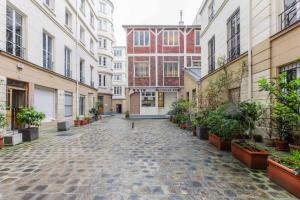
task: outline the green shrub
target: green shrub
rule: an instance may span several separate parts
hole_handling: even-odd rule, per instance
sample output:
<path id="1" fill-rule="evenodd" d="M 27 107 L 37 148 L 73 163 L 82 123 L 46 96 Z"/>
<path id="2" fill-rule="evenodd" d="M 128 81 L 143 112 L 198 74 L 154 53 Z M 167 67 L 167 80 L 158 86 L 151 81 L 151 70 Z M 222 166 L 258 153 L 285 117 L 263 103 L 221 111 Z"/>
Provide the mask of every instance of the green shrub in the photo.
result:
<path id="1" fill-rule="evenodd" d="M 295 169 L 298 174 L 300 173 L 300 151 L 292 151 L 290 155 L 282 159 L 282 163 L 292 169 Z"/>
<path id="2" fill-rule="evenodd" d="M 32 109 L 31 107 L 29 108 L 23 108 L 17 115 L 17 122 L 22 124 L 28 127 L 29 128 L 33 126 L 39 126 L 42 120 L 45 119 L 45 115 L 44 113 L 35 111 L 33 107 Z"/>
<path id="3" fill-rule="evenodd" d="M 6 118 L 4 113 L 0 112 L 0 129 L 3 129 L 7 124 Z"/>

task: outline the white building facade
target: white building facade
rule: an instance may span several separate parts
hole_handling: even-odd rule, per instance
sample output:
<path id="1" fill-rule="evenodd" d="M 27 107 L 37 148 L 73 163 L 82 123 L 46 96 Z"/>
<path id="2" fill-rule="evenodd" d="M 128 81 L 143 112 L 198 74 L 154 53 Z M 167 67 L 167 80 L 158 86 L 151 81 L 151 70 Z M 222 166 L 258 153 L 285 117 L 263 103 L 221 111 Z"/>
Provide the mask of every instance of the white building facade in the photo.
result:
<path id="1" fill-rule="evenodd" d="M 113 78 L 112 82 L 113 90 L 113 101 L 112 105 L 113 109 L 113 112 L 118 113 L 122 113 L 126 112 L 127 108 L 126 107 L 126 96 L 125 92 L 128 85 L 128 75 L 127 60 L 126 47 L 116 46 L 114 48 L 114 61 Z"/>
<path id="2" fill-rule="evenodd" d="M 112 100 L 113 90 L 112 83 L 113 69 L 114 57 L 113 50 L 113 46 L 115 42 L 113 23 L 113 18 L 114 6 L 110 0 L 99 0 L 98 23 L 98 67 L 97 75 L 98 83 L 98 91 L 99 93 L 98 97 L 98 101 L 103 105 L 104 113 L 108 114 L 112 112 Z"/>
<path id="3" fill-rule="evenodd" d="M 0 18 L 0 49 L 5 59 L 1 59 L 0 68 L 0 75 L 6 86 L 1 93 L 7 94 L 8 97 L 2 103 L 7 105 L 15 104 L 15 100 L 11 100 L 12 97 L 19 93 L 22 101 L 13 106 L 13 110 L 5 109 L 10 122 L 14 121 L 15 110 L 19 110 L 20 107 L 31 106 L 46 114 L 46 118 L 45 123 L 53 124 L 58 121 L 67 120 L 73 121 L 77 116 L 84 117 L 89 115 L 89 111 L 95 104 L 97 100 L 99 83 L 98 74 L 100 68 L 99 63 L 99 52 L 101 52 L 98 46 L 100 35 L 111 35 L 103 31 L 98 27 L 101 20 L 102 1 L 98 0 L 4 0 L 0 2 L 0 12 L 1 16 L 6 16 Z M 108 15 L 112 18 L 112 10 L 108 10 Z M 13 67 L 8 68 L 9 64 L 6 63 L 10 63 Z M 112 59 L 107 61 L 112 63 Z M 110 83 L 109 77 L 107 82 Z M 19 84 L 21 86 L 16 89 Z"/>

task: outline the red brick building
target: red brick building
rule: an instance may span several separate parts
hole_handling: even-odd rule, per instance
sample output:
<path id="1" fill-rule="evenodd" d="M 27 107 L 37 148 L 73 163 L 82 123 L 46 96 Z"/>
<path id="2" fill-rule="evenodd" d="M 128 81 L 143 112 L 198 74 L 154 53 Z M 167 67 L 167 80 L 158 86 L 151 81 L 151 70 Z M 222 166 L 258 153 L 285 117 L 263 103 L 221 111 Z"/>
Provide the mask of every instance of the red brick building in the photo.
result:
<path id="1" fill-rule="evenodd" d="M 170 109 L 171 104 L 179 98 L 181 89 L 184 87 L 184 69 L 191 67 L 200 67 L 201 63 L 200 32 L 200 26 L 170 25 L 126 25 L 125 28 L 127 35 L 128 78 L 128 96 L 129 110 L 131 115 L 166 115 Z"/>

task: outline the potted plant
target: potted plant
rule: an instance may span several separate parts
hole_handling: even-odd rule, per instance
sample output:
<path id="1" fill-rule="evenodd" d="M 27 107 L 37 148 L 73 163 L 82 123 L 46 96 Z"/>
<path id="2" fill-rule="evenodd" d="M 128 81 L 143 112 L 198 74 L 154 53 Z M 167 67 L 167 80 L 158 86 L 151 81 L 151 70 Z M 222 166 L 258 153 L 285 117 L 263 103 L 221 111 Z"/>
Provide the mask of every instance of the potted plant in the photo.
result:
<path id="1" fill-rule="evenodd" d="M 80 117 L 78 116 L 76 116 L 76 119 L 74 121 L 74 126 L 80 126 Z"/>
<path id="2" fill-rule="evenodd" d="M 300 198 L 300 151 L 292 151 L 291 155 L 288 156 L 284 158 L 274 158 L 268 159 L 268 176 L 270 179 L 272 181 L 284 188 L 291 193 L 297 197 Z"/>
<path id="3" fill-rule="evenodd" d="M 0 149 L 4 147 L 4 136 L 3 134 L 5 126 L 7 125 L 5 115 L 3 112 L 0 112 Z"/>
<path id="4" fill-rule="evenodd" d="M 289 148 L 292 150 L 296 151 L 300 151 L 300 135 L 296 134 L 294 134 L 293 137 L 293 143 L 291 144 L 289 144 Z"/>
<path id="5" fill-rule="evenodd" d="M 252 169 L 267 169 L 267 161 L 269 153 L 247 140 L 242 139 L 233 141 L 232 141 L 231 145 L 231 149 L 232 155 L 243 163 L 247 166 Z M 240 121 L 242 133 L 247 136 L 243 138 L 249 138 L 255 141 L 253 133 L 256 127 L 257 123 L 261 118 L 263 113 L 263 110 L 261 105 L 255 102 L 242 102 L 238 105 L 239 113 L 238 119 Z"/>
<path id="6" fill-rule="evenodd" d="M 128 119 L 129 119 L 130 115 L 129 111 L 127 110 L 125 113 L 125 118 Z"/>
<path id="7" fill-rule="evenodd" d="M 274 107 L 272 117 L 274 121 L 275 129 L 277 130 L 278 138 L 275 142 L 277 150 L 283 151 L 288 150 L 288 143 L 292 142 L 292 131 L 295 126 L 299 125 L 300 119 L 300 98 L 299 94 L 300 86 L 300 78 L 289 81 L 287 78 L 287 73 L 281 73 L 278 78 L 273 78 L 270 82 L 266 79 L 259 80 L 259 85 L 262 91 L 267 91 L 274 99 Z"/>
<path id="8" fill-rule="evenodd" d="M 218 107 L 215 111 L 211 111 L 208 115 L 207 120 L 208 127 L 210 131 L 209 132 L 209 142 L 215 146 L 220 150 L 222 150 L 227 151 L 231 149 L 231 141 L 234 135 L 240 131 L 238 131 L 239 127 L 239 122 L 235 119 L 231 118 L 230 113 L 229 115 L 229 110 L 231 106 L 230 104 L 226 104 Z"/>
<path id="9" fill-rule="evenodd" d="M 208 139 L 209 133 L 208 135 L 209 129 L 207 127 L 207 117 L 210 111 L 208 110 L 210 109 L 204 109 L 202 110 L 196 114 L 196 134 L 199 139 L 204 140 L 208 140 Z"/>
<path id="10" fill-rule="evenodd" d="M 188 116 L 184 114 L 178 114 L 177 116 L 177 120 L 179 123 L 179 127 L 182 129 L 187 129 L 188 125 L 187 123 L 188 121 Z"/>
<path id="11" fill-rule="evenodd" d="M 34 108 L 28 107 L 30 108 L 24 108 L 18 113 L 16 118 L 18 123 L 22 124 L 25 128 L 21 129 L 19 129 L 19 133 L 23 133 L 22 134 L 23 141 L 31 141 L 37 139 L 39 136 L 39 127 L 42 120 L 45 119 L 45 115 L 44 113 L 35 111 Z"/>
<path id="12" fill-rule="evenodd" d="M 92 115 L 93 121 L 98 121 L 99 117 L 100 114 L 98 109 L 94 107 L 95 108 L 93 108 L 88 112 Z"/>
<path id="13" fill-rule="evenodd" d="M 87 117 L 84 116 L 84 118 L 80 120 L 80 124 L 81 126 L 86 125 L 88 124 Z"/>

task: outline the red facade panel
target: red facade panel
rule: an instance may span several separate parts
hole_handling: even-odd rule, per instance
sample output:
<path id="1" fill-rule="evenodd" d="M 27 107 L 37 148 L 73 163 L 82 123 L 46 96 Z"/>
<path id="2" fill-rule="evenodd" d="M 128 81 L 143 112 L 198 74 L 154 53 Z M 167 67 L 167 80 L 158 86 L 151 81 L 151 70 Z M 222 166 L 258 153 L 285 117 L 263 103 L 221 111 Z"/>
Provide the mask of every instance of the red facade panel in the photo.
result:
<path id="1" fill-rule="evenodd" d="M 155 57 L 151 57 L 150 60 L 150 66 L 151 82 L 151 86 L 156 86 L 156 69 L 155 65 L 156 67 L 156 62 Z"/>

